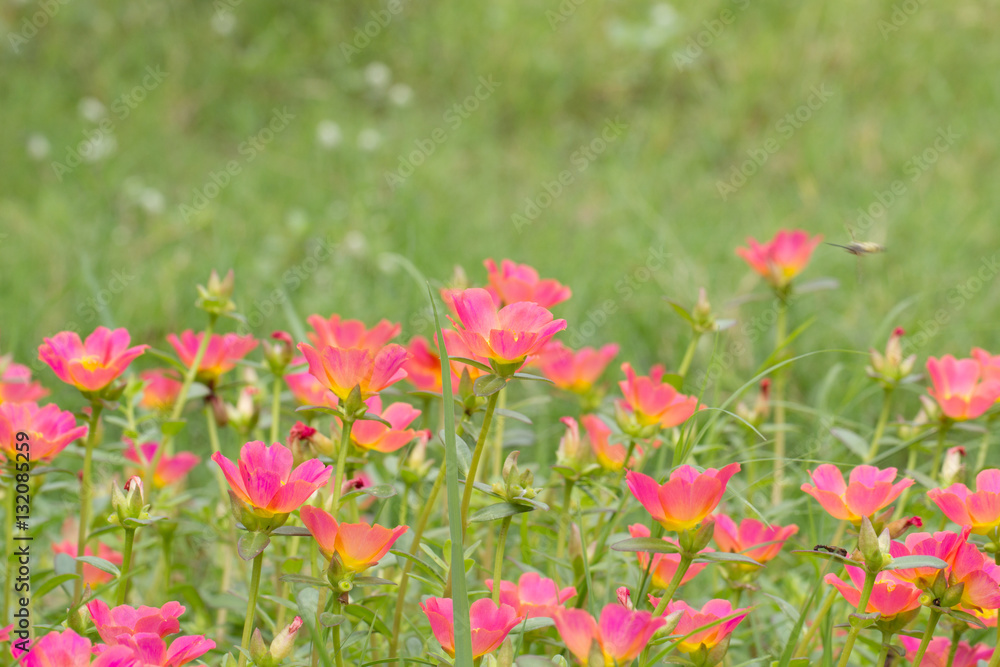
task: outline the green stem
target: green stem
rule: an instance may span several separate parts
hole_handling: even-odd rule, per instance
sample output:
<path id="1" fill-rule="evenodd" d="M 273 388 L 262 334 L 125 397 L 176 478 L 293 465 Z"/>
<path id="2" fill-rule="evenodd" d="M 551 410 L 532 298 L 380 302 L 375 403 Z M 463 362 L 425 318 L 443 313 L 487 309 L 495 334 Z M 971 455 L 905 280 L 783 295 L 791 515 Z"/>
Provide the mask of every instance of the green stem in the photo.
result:
<path id="1" fill-rule="evenodd" d="M 772 492 L 772 505 L 781 504 L 783 496 L 784 464 L 786 446 L 785 429 L 786 414 L 785 409 L 786 368 L 782 368 L 775 372 L 774 383 L 775 435 L 774 468 Z M 779 293 L 779 302 L 776 327 L 776 351 L 780 349 L 786 339 L 787 321 L 787 303 L 784 295 Z"/>
<path id="2" fill-rule="evenodd" d="M 974 477 L 980 471 L 984 469 L 986 465 L 986 461 L 991 441 L 990 434 L 990 427 L 994 418 L 992 416 L 987 418 L 985 426 L 985 430 L 976 460 L 976 466 L 974 470 L 970 471 L 970 477 Z"/>
<path id="3" fill-rule="evenodd" d="M 882 437 L 890 414 L 892 402 L 893 392 L 892 388 L 887 388 L 884 393 L 882 407 L 871 443 L 869 451 L 865 459 L 866 464 L 872 462 L 877 455 Z"/>
<path id="4" fill-rule="evenodd" d="M 437 498 L 445 480 L 445 466 L 442 462 L 437 477 L 425 503 L 417 524 L 414 530 L 414 537 L 410 549 L 410 553 L 415 556 L 418 552 L 424 531 L 429 521 L 430 515 L 435 508 Z M 409 577 L 413 564 L 411 560 L 407 559 L 404 564 L 394 611 L 393 628 L 389 640 L 389 658 L 396 658 L 403 610 Z"/>
<path id="5" fill-rule="evenodd" d="M 953 631 L 951 644 L 947 660 L 946 667 L 953 667 L 954 662 L 964 629 L 965 628 L 955 624 Z"/>
<path id="6" fill-rule="evenodd" d="M 946 436 L 951 425 L 951 421 L 946 418 L 938 427 L 938 440 L 933 459 L 930 473 L 930 477 L 940 483 L 940 465 L 946 443 Z"/>
<path id="7" fill-rule="evenodd" d="M 494 477 L 499 477 L 501 473 L 503 464 L 503 448 L 504 420 L 502 417 L 497 417 L 494 431 L 493 452 L 493 473 Z M 506 406 L 506 393 L 502 391 L 497 392 L 498 400 L 498 408 L 503 410 Z"/>
<path id="8" fill-rule="evenodd" d="M 249 648 L 256 610 L 256 604 L 259 588 L 264 553 L 262 550 L 254 559 L 253 564 L 246 616 L 242 637 L 241 646 L 244 651 L 239 654 L 238 667 L 246 667 Z"/>
<path id="9" fill-rule="evenodd" d="M 892 518 L 894 521 L 902 518 L 906 510 L 910 489 L 908 486 L 899 497 Z M 917 451 L 914 445 L 910 445 L 907 459 L 906 470 L 913 470 L 916 464 Z"/>
<path id="10" fill-rule="evenodd" d="M 202 340 L 190 367 L 186 371 L 183 383 L 176 399 L 170 415 L 170 420 L 175 421 L 179 420 L 185 406 L 190 389 L 195 380 L 199 366 L 209 345 L 217 316 L 210 314 L 208 323 L 203 333 Z M 155 454 L 147 467 L 145 478 L 145 487 L 151 497 L 155 491 L 153 483 L 155 471 L 162 457 L 170 446 L 172 435 L 165 433 L 162 441 Z"/>
<path id="11" fill-rule="evenodd" d="M 857 608 L 857 613 L 864 614 L 868 604 L 878 573 L 866 570 L 865 580 Z M 857 627 L 852 626 L 849 632 L 838 663 L 838 667 L 847 667 L 855 642 L 860 631 Z M 919 664 L 918 660 L 913 664 Z"/>
<path id="12" fill-rule="evenodd" d="M 85 445 L 85 453 L 80 492 L 81 496 L 80 515 L 77 548 L 77 556 L 84 556 L 85 552 L 90 518 L 92 491 L 91 481 L 93 448 L 96 444 L 99 420 L 104 404 L 94 400 L 91 405 L 91 418 L 89 424 L 88 436 Z M 70 609 L 71 615 L 81 602 L 83 594 L 83 561 L 77 561 L 76 566 L 77 579 L 75 581 L 73 603 Z"/>
<path id="13" fill-rule="evenodd" d="M 340 629 L 340 624 L 333 626 L 333 650 L 336 663 L 336 667 L 344 667 L 344 662 L 342 652 Z M 333 599 L 333 615 L 340 615 L 342 606 L 339 598 L 335 595 Z"/>
<path id="14" fill-rule="evenodd" d="M 340 500 L 345 468 L 347 452 L 350 446 L 350 435 L 354 420 L 344 417 L 342 420 L 342 430 L 341 439 L 336 466 L 335 480 L 332 498 L 332 514 L 336 518 L 339 508 Z"/>
<path id="15" fill-rule="evenodd" d="M 929 621 L 913 661 L 913 665 L 920 665 L 923 657 L 933 637 L 934 631 L 942 613 L 931 608 Z"/>
<path id="16" fill-rule="evenodd" d="M 1000 667 L 1000 623 L 998 623 L 997 630 L 997 636 L 995 645 L 995 649 L 989 663 L 988 662 L 988 667 Z"/>
<path id="17" fill-rule="evenodd" d="M 556 552 L 556 560 L 561 562 L 564 557 L 567 538 L 568 525 L 571 520 L 569 509 L 571 504 L 573 487 L 574 487 L 575 481 L 567 479 L 564 484 L 564 490 L 561 516 L 557 539 Z"/>
<path id="18" fill-rule="evenodd" d="M 810 649 L 810 645 L 818 632 L 823 621 L 835 602 L 837 597 L 837 593 L 836 589 L 832 589 L 826 595 L 821 606 L 806 635 L 800 643 L 795 653 L 795 657 L 806 657 Z"/>
<path id="19" fill-rule="evenodd" d="M 478 468 L 494 413 L 499 395 L 503 390 L 489 395 L 483 422 L 470 465 L 463 493 L 460 516 L 463 536 L 466 532 L 468 512 Z"/>
<path id="20" fill-rule="evenodd" d="M 206 418 L 206 424 L 209 435 L 210 445 L 213 454 L 217 453 L 221 453 L 219 434 L 213 411 L 210 405 L 207 402 L 204 410 Z M 217 472 L 216 476 L 220 494 L 220 502 L 227 506 L 229 501 L 228 488 L 228 483 L 222 470 L 221 467 L 217 467 Z"/>
<path id="21" fill-rule="evenodd" d="M 688 345 L 678 371 L 678 375 L 680 375 L 682 379 L 685 378 L 693 358 L 698 343 L 700 339 L 700 334 L 695 333 Z"/>
<path id="22" fill-rule="evenodd" d="M 885 665 L 890 647 L 890 643 L 892 638 L 892 633 L 883 632 L 882 639 L 882 643 L 879 655 L 874 663 L 876 667 L 882 667 Z"/>
<path id="23" fill-rule="evenodd" d="M 693 561 L 694 555 L 682 553 L 678 567 L 667 588 L 655 609 L 652 616 L 657 617 L 662 615 L 680 585 L 683 578 Z"/>
<path id="24" fill-rule="evenodd" d="M 122 566 L 120 570 L 119 582 L 117 590 L 117 606 L 125 604 L 128 582 L 127 577 L 131 564 L 135 530 L 134 528 L 125 528 L 125 541 Z"/>
<path id="25" fill-rule="evenodd" d="M 282 379 L 280 375 L 275 377 L 272 390 L 272 405 L 271 416 L 270 439 L 270 443 L 278 442 L 280 427 L 280 404 L 282 385 Z"/>
<path id="26" fill-rule="evenodd" d="M 507 536 L 512 518 L 512 516 L 508 516 L 503 518 L 500 532 L 498 538 L 497 548 L 494 562 L 492 599 L 495 605 L 499 605 L 499 601 L 502 577 L 502 567 L 505 545 Z"/>

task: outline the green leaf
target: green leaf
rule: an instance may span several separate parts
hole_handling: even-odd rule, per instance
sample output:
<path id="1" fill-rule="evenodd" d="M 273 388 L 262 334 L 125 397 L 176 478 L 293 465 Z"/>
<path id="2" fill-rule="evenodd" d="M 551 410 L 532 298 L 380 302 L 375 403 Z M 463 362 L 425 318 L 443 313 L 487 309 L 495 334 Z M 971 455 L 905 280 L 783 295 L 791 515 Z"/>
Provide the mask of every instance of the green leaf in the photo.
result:
<path id="1" fill-rule="evenodd" d="M 368 624 L 377 632 L 385 636 L 391 636 L 391 632 L 384 622 L 370 609 L 361 605 L 355 604 L 348 604 L 343 607 L 344 612 L 349 615 Z"/>
<path id="2" fill-rule="evenodd" d="M 50 591 L 64 583 L 77 579 L 78 575 L 74 573 L 69 573 L 54 576 L 32 590 L 32 595 L 36 598 L 41 598 Z"/>
<path id="3" fill-rule="evenodd" d="M 948 566 L 947 562 L 937 557 L 926 555 L 915 555 L 911 556 L 902 556 L 894 559 L 888 564 L 883 566 L 882 570 L 893 570 L 915 568 L 927 568 L 942 569 Z"/>
<path id="4" fill-rule="evenodd" d="M 509 409 L 497 408 L 495 411 L 495 415 L 511 418 L 529 425 L 533 423 L 529 417 L 519 412 Z"/>
<path id="5" fill-rule="evenodd" d="M 830 428 L 830 434 L 846 446 L 856 455 L 864 460 L 867 456 L 869 449 L 869 443 L 856 433 L 847 429 L 838 427 Z"/>
<path id="6" fill-rule="evenodd" d="M 358 586 L 397 586 L 396 582 L 382 578 L 373 576 L 354 577 L 353 583 Z"/>
<path id="7" fill-rule="evenodd" d="M 831 560 L 842 563 L 846 565 L 861 566 L 861 564 L 847 557 L 834 553 L 824 551 L 804 550 L 792 550 L 791 553 L 801 553 L 824 559 Z"/>
<path id="8" fill-rule="evenodd" d="M 506 386 L 507 380 L 497 375 L 490 374 L 484 375 L 476 379 L 473 386 L 473 390 L 476 396 L 487 397 L 500 391 Z"/>
<path id="9" fill-rule="evenodd" d="M 529 632 L 540 629 L 554 626 L 554 622 L 551 618 L 545 617 L 528 618 L 522 623 L 517 625 L 511 630 L 511 634 L 515 634 L 521 632 Z"/>
<path id="10" fill-rule="evenodd" d="M 678 546 L 660 538 L 646 537 L 629 538 L 611 545 L 611 549 L 616 551 L 631 552 L 662 553 L 679 553 L 680 550 Z"/>
<path id="11" fill-rule="evenodd" d="M 116 577 L 120 577 L 120 571 L 118 567 L 109 561 L 105 559 L 93 556 L 78 556 L 75 560 L 88 564 L 106 573 L 111 574 Z"/>
<path id="12" fill-rule="evenodd" d="M 339 417 L 342 417 L 340 410 L 326 406 L 308 405 L 300 406 L 295 409 L 296 412 L 300 412 L 313 411 L 328 414 Z"/>
<path id="13" fill-rule="evenodd" d="M 397 489 L 391 484 L 386 483 L 354 490 L 347 494 L 344 494 L 341 499 L 342 501 L 358 495 L 367 495 L 382 499 L 393 497 L 397 495 Z"/>
<path id="14" fill-rule="evenodd" d="M 334 627 L 340 625 L 346 618 L 342 615 L 335 615 L 329 612 L 323 612 L 320 616 L 320 623 L 325 627 Z"/>
<path id="15" fill-rule="evenodd" d="M 521 372 L 516 372 L 512 377 L 517 379 L 524 380 L 544 382 L 551 384 L 555 384 L 551 380 L 545 377 L 534 374 L 527 373 Z"/>
<path id="16" fill-rule="evenodd" d="M 546 657 L 531 655 L 523 655 L 517 657 L 515 661 L 516 667 L 556 667 L 556 663 Z M 517 628 L 511 632 L 517 632 Z"/>
<path id="17" fill-rule="evenodd" d="M 312 535 L 307 528 L 298 526 L 282 526 L 271 531 L 271 535 L 288 536 L 293 536 L 308 537 Z"/>
<path id="18" fill-rule="evenodd" d="M 481 509 L 469 516 L 469 522 L 478 522 L 493 521 L 525 512 L 532 511 L 532 506 L 503 502 L 491 505 Z"/>
<path id="19" fill-rule="evenodd" d="M 327 580 L 300 574 L 285 574 L 280 577 L 281 581 L 288 583 L 300 583 L 319 588 L 325 587 L 329 587 L 329 583 Z"/>
<path id="20" fill-rule="evenodd" d="M 694 320 L 690 313 L 683 306 L 676 302 L 668 299 L 665 299 L 674 311 L 683 319 L 690 324 L 694 326 Z"/>
<path id="21" fill-rule="evenodd" d="M 449 359 L 452 361 L 468 365 L 491 374 L 494 370 L 487 365 L 478 361 L 469 358 L 456 356 Z"/>
<path id="22" fill-rule="evenodd" d="M 953 617 L 976 627 L 983 629 L 987 627 L 982 620 L 972 614 L 952 608 L 953 609 L 944 610 L 945 613 Z"/>
<path id="23" fill-rule="evenodd" d="M 864 613 L 852 613 L 849 617 L 849 622 L 852 627 L 859 630 L 862 630 L 872 625 L 880 619 L 880 612 Z"/>
<path id="24" fill-rule="evenodd" d="M 369 413 L 366 413 L 365 415 L 359 418 L 359 421 L 374 421 L 382 424 L 390 429 L 394 426 L 390 422 L 380 416 Z"/>
<path id="25" fill-rule="evenodd" d="M 154 348 L 150 347 L 146 349 L 146 354 L 159 358 L 159 359 L 168 363 L 183 374 L 189 369 L 173 355 L 167 352 Z"/>
<path id="26" fill-rule="evenodd" d="M 444 578 L 431 566 L 416 556 L 412 554 L 398 550 L 390 550 L 390 553 L 400 558 L 403 558 L 412 562 L 416 568 L 428 575 L 433 577 L 439 581 L 443 585 L 446 583 Z"/>
<path id="27" fill-rule="evenodd" d="M 698 554 L 697 560 L 703 560 L 726 563 L 727 562 L 745 564 L 757 566 L 762 566 L 762 564 L 744 554 L 718 551 L 713 552 L 705 552 Z"/>
<path id="28" fill-rule="evenodd" d="M 268 535 L 263 532 L 250 532 L 242 534 L 238 541 L 238 553 L 242 559 L 248 561 L 252 560 L 264 550 L 270 542 Z"/>

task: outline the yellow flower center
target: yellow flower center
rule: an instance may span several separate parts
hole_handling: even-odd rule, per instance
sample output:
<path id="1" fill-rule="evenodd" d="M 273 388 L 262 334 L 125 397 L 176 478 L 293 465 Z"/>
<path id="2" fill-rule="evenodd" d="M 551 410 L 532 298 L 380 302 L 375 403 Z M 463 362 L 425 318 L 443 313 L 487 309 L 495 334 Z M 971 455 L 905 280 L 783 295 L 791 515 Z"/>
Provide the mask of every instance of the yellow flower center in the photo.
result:
<path id="1" fill-rule="evenodd" d="M 80 358 L 80 362 L 85 370 L 92 371 L 102 366 L 100 358 L 96 355 L 88 355 Z"/>

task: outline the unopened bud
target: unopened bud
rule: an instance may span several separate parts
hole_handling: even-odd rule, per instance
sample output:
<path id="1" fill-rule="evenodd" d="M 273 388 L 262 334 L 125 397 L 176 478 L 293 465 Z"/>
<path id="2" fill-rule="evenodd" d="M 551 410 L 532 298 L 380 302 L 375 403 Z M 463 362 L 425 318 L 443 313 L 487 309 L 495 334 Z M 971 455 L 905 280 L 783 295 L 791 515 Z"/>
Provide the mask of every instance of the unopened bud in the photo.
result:
<path id="1" fill-rule="evenodd" d="M 264 353 L 265 358 L 272 373 L 276 376 L 280 376 L 291 362 L 294 356 L 295 349 L 293 340 L 290 334 L 284 331 L 276 331 L 272 333 L 270 341 L 266 340 L 263 341 Z"/>
<path id="2" fill-rule="evenodd" d="M 940 604 L 939 606 L 949 608 L 953 607 L 961 602 L 964 591 L 965 583 L 963 582 L 959 582 L 947 588 L 944 594 L 939 598 Z"/>
<path id="3" fill-rule="evenodd" d="M 900 519 L 890 522 L 885 528 L 889 531 L 890 539 L 896 539 L 902 536 L 910 527 L 919 528 L 923 526 L 922 518 L 915 516 Z"/>
<path id="4" fill-rule="evenodd" d="M 235 304 L 231 299 L 235 284 L 234 271 L 230 269 L 225 278 L 220 280 L 217 272 L 213 269 L 210 275 L 207 286 L 197 285 L 199 297 L 196 303 L 197 307 L 216 316 L 232 312 L 236 310 Z"/>
<path id="5" fill-rule="evenodd" d="M 618 603 L 630 610 L 634 610 L 635 608 L 631 598 L 630 590 L 626 587 L 623 586 L 616 589 Z"/>
<path id="6" fill-rule="evenodd" d="M 112 485 L 111 502 L 114 513 L 108 520 L 114 524 L 126 526 L 126 519 L 149 519 L 144 502 L 142 480 L 137 476 L 133 476 L 125 484 L 123 492 L 114 481 Z"/>
<path id="7" fill-rule="evenodd" d="M 859 549 L 865 561 L 866 569 L 871 572 L 876 572 L 880 571 L 883 565 L 882 554 L 882 550 L 879 537 L 875 532 L 873 525 L 868 517 L 863 516 L 859 532 Z"/>
<path id="8" fill-rule="evenodd" d="M 280 631 L 275 637 L 271 644 L 270 651 L 271 657 L 275 660 L 279 662 L 283 660 L 291 654 L 294 647 L 294 642 L 297 634 L 303 625 L 303 621 L 300 617 L 296 616 L 291 623 Z"/>
<path id="9" fill-rule="evenodd" d="M 497 663 L 498 667 L 513 667 L 514 663 L 514 648 L 510 637 L 507 637 L 501 645 L 497 655 Z"/>
<path id="10" fill-rule="evenodd" d="M 966 472 L 964 460 L 966 455 L 966 449 L 962 446 L 956 446 L 948 449 L 942 466 L 941 477 L 941 488 L 945 488 L 959 482 L 964 481 Z"/>

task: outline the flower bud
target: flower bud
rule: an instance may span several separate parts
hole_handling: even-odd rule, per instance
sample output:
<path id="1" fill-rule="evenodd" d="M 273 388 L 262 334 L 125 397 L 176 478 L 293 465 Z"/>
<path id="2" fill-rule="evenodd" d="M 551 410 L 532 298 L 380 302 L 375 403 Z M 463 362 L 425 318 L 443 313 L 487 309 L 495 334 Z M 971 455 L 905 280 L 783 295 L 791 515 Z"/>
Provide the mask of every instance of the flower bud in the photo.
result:
<path id="1" fill-rule="evenodd" d="M 294 642 L 297 634 L 303 625 L 303 621 L 300 617 L 296 616 L 291 623 L 280 631 L 275 637 L 270 646 L 270 653 L 272 658 L 279 662 L 283 660 L 291 654 L 294 647 Z"/>
<path id="2" fill-rule="evenodd" d="M 239 395 L 235 407 L 226 403 L 225 408 L 228 421 L 238 432 L 244 435 L 249 435 L 256 425 L 260 414 L 260 407 L 258 403 L 259 389 L 255 386 L 251 385 L 243 388 Z"/>
<path id="3" fill-rule="evenodd" d="M 859 549 L 865 561 L 866 569 L 870 572 L 880 572 L 883 566 L 883 554 L 881 541 L 868 517 L 862 517 L 862 520 L 859 533 Z M 888 532 L 883 533 L 888 539 Z"/>
<path id="4" fill-rule="evenodd" d="M 225 278 L 220 280 L 217 272 L 213 269 L 210 275 L 207 286 L 197 285 L 199 297 L 196 303 L 197 307 L 216 316 L 227 314 L 236 310 L 235 304 L 231 299 L 235 283 L 234 273 L 231 268 Z"/>
<path id="5" fill-rule="evenodd" d="M 941 607 L 951 608 L 960 603 L 964 592 L 965 582 L 959 582 L 947 588 L 944 594 L 939 599 Z"/>
<path id="6" fill-rule="evenodd" d="M 691 324 L 692 328 L 696 333 L 701 334 L 713 332 L 717 330 L 717 324 L 707 297 L 706 289 L 702 286 L 699 290 L 698 300 L 693 308 L 691 312 Z"/>
<path id="7" fill-rule="evenodd" d="M 497 661 L 498 667 L 513 667 L 514 663 L 514 649 L 510 637 L 507 637 L 501 645 L 497 654 Z"/>
<path id="8" fill-rule="evenodd" d="M 556 455 L 557 465 L 579 470 L 586 457 L 587 451 L 582 445 L 578 421 L 570 417 L 563 417 L 561 420 L 566 427 L 566 431 L 560 440 Z"/>
<path id="9" fill-rule="evenodd" d="M 964 461 L 967 452 L 963 446 L 956 446 L 948 449 L 942 466 L 940 487 L 945 488 L 953 484 L 964 481 L 966 472 Z"/>
<path id="10" fill-rule="evenodd" d="M 706 548 L 713 538 L 714 532 L 715 518 L 710 516 L 704 520 L 702 524 L 695 529 L 680 532 L 678 541 L 683 551 L 689 554 L 695 554 Z"/>
<path id="11" fill-rule="evenodd" d="M 114 513 L 109 518 L 109 522 L 125 526 L 126 519 L 148 519 L 147 508 L 144 504 L 142 481 L 138 476 L 133 476 L 125 483 L 124 492 L 118 487 L 117 482 L 112 483 L 111 502 Z"/>
<path id="12" fill-rule="evenodd" d="M 616 592 L 618 601 L 620 604 L 630 610 L 634 610 L 635 607 L 631 599 L 631 595 L 630 590 L 626 587 L 622 586 L 622 587 L 617 588 Z"/>
<path id="13" fill-rule="evenodd" d="M 430 431 L 419 431 L 409 456 L 404 463 L 401 473 L 405 482 L 409 484 L 414 484 L 424 479 L 434 464 L 434 461 L 427 458 L 427 450 L 430 437 Z"/>
<path id="14" fill-rule="evenodd" d="M 301 422 L 296 422 L 290 430 L 288 441 L 289 447 L 292 451 L 295 465 L 299 465 L 305 461 L 315 458 L 317 454 L 322 454 L 332 458 L 335 454 L 336 448 L 332 440 L 315 429 Z"/>
<path id="15" fill-rule="evenodd" d="M 272 341 L 263 340 L 264 356 L 272 373 L 276 376 L 281 376 L 284 371 L 291 362 L 294 356 L 295 349 L 293 340 L 290 334 L 284 331 L 274 331 L 271 336 Z"/>
<path id="16" fill-rule="evenodd" d="M 270 657 L 268 654 L 268 648 L 264 641 L 259 628 L 255 628 L 252 635 L 249 648 L 250 657 L 256 666 L 270 665 Z"/>
<path id="17" fill-rule="evenodd" d="M 896 539 L 902 536 L 909 528 L 913 527 L 918 528 L 922 527 L 923 523 L 922 519 L 917 516 L 912 516 L 907 518 L 902 518 L 891 522 L 885 527 L 889 532 L 890 539 Z"/>
<path id="18" fill-rule="evenodd" d="M 873 349 L 870 350 L 870 363 L 866 370 L 869 376 L 876 380 L 887 389 L 894 388 L 902 380 L 909 375 L 913 368 L 916 360 L 916 354 L 905 358 L 904 359 L 900 340 L 904 332 L 902 328 L 896 328 L 890 336 L 884 355 Z"/>

